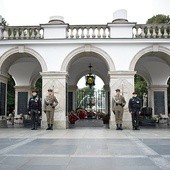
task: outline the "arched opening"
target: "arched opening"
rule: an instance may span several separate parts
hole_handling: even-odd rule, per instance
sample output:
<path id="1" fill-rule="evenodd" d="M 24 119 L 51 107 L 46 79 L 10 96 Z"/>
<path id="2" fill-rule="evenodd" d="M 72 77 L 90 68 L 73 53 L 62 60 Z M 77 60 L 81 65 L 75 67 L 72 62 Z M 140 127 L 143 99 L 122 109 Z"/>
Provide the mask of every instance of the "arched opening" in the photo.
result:
<path id="1" fill-rule="evenodd" d="M 11 108 L 14 108 L 15 112 L 15 116 L 20 115 L 20 114 L 24 115 L 28 114 L 27 108 L 28 102 L 28 100 L 31 94 L 31 90 L 37 86 L 38 86 L 40 91 L 39 95 L 41 96 L 41 90 L 42 86 L 41 85 L 37 85 L 37 83 L 41 84 L 41 79 L 37 81 L 36 86 L 33 81 L 35 81 L 35 77 L 41 77 L 39 73 L 43 71 L 44 68 L 46 71 L 46 67 L 45 63 L 38 53 L 30 49 L 24 48 L 21 53 L 21 50 L 20 52 L 19 47 L 10 50 L 5 53 L 1 56 L 0 63 L 0 83 L 1 91 L 4 95 L 5 96 L 0 98 L 1 108 L 4 108 L 2 113 L 1 111 L 1 115 L 8 116 L 6 112 L 11 112 Z"/>
<path id="2" fill-rule="evenodd" d="M 89 122 L 88 120 L 86 124 L 82 123 L 81 125 L 77 122 L 81 122 L 82 117 L 87 118 L 91 117 L 91 120 L 95 121 L 94 120 L 93 118 L 98 119 L 97 115 L 101 114 L 102 116 L 109 115 L 109 103 L 110 105 L 109 93 L 110 89 L 109 88 L 109 77 L 108 73 L 110 69 L 108 64 L 104 57 L 95 52 L 91 51 L 87 51 L 89 52 L 83 52 L 79 53 L 70 59 L 70 61 L 67 66 L 66 69 L 69 74 L 67 82 L 67 106 L 68 116 L 70 115 L 71 111 L 74 111 L 76 115 L 77 115 L 79 120 L 75 122 L 76 126 L 83 126 L 87 127 L 92 126 L 94 127 L 98 125 L 94 124 Z M 78 86 L 79 86 L 78 82 L 82 80 L 83 77 L 84 81 L 84 85 L 85 85 L 85 77 L 89 72 L 89 64 L 91 64 L 92 68 L 92 73 L 101 80 L 100 81 L 96 81 L 96 83 L 101 83 L 101 81 L 103 85 L 102 89 L 95 89 L 95 86 L 90 89 L 87 85 L 82 89 L 83 88 L 79 89 Z M 83 116 L 79 114 L 84 114 L 79 110 L 80 108 L 86 111 L 85 115 Z M 104 107 L 100 104 L 104 102 L 99 100 L 100 97 L 100 100 L 105 100 L 104 109 L 100 107 Z M 102 123 L 100 126 L 104 126 L 103 125 L 103 120 L 100 120 Z"/>
<path id="3" fill-rule="evenodd" d="M 95 86 L 91 88 L 90 88 L 85 84 L 86 80 L 85 76 L 84 76 L 78 81 L 77 86 L 78 87 L 76 96 L 77 102 L 76 106 L 78 107 L 76 108 L 82 108 L 86 110 L 90 110 L 90 109 L 94 111 L 95 112 L 99 112 L 104 113 L 106 112 L 105 107 L 105 96 L 104 83 L 100 77 L 96 76 L 95 77 Z M 90 103 L 91 100 L 94 103 Z"/>
<path id="4" fill-rule="evenodd" d="M 170 67 L 170 51 L 169 51 L 165 48 L 157 46 L 157 48 L 155 47 L 152 48 L 150 47 L 146 49 L 140 51 L 134 58 L 131 63 L 130 69 L 134 69 L 135 70 L 137 74 L 142 76 L 146 82 L 147 90 L 147 106 L 151 108 L 152 108 L 152 119 L 155 120 L 160 117 L 167 118 L 168 116 L 168 105 L 167 90 L 168 86 L 167 85 L 167 81 L 169 77 Z"/>

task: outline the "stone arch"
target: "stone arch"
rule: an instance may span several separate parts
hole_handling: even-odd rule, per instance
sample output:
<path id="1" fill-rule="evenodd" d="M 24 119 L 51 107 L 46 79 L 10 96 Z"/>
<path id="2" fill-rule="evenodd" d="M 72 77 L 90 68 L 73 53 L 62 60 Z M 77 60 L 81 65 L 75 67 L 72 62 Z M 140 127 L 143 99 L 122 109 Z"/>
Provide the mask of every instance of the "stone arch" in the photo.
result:
<path id="1" fill-rule="evenodd" d="M 129 70 L 133 70 L 134 72 L 136 64 L 141 57 L 146 54 L 150 52 L 162 52 L 170 56 L 170 50 L 167 48 L 162 46 L 156 45 L 152 45 L 154 46 L 150 46 L 145 48 L 141 50 L 135 55 L 131 61 L 129 68 Z"/>
<path id="2" fill-rule="evenodd" d="M 78 48 L 69 53 L 66 57 L 63 62 L 60 70 L 63 71 L 68 71 L 69 65 L 76 55 L 84 52 L 93 52 L 99 54 L 100 57 L 101 55 L 103 62 L 104 60 L 107 66 L 108 66 L 108 70 L 111 71 L 115 71 L 115 69 L 116 71 L 115 66 L 111 58 L 106 52 L 101 49 L 91 45 L 85 45 L 83 46 Z"/>
<path id="3" fill-rule="evenodd" d="M 22 46 L 18 46 L 18 47 L 13 48 L 5 52 L 0 58 L 0 69 L 2 68 L 2 66 L 8 57 L 12 55 L 12 54 L 19 53 L 27 53 L 31 55 L 37 59 L 41 67 L 42 71 L 42 72 L 47 71 L 47 66 L 43 58 L 39 53 L 34 50 L 33 49 Z M 1 72 L 3 70 L 0 70 Z"/>

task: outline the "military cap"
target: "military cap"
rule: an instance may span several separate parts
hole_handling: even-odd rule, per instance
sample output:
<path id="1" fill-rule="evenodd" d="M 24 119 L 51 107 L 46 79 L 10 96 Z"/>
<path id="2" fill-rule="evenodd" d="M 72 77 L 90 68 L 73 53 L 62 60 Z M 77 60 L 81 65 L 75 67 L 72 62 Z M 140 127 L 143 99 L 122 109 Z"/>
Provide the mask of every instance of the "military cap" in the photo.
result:
<path id="1" fill-rule="evenodd" d="M 114 91 L 119 92 L 120 92 L 120 89 L 117 89 Z"/>
<path id="2" fill-rule="evenodd" d="M 52 89 L 48 89 L 48 92 L 53 92 L 53 90 Z"/>
<path id="3" fill-rule="evenodd" d="M 33 88 L 32 93 L 35 92 L 37 93 L 37 91 L 38 90 L 34 89 Z"/>
<path id="4" fill-rule="evenodd" d="M 137 92 L 133 92 L 132 94 L 137 94 Z"/>

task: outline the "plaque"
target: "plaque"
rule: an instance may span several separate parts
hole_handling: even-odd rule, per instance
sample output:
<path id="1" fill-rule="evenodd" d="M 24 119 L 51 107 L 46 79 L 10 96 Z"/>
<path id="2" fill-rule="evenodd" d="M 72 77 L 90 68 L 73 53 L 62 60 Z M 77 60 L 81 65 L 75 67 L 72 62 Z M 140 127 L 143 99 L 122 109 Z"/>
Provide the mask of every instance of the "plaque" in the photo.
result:
<path id="1" fill-rule="evenodd" d="M 5 108 L 6 94 L 6 84 L 4 83 L 0 83 L 0 115 L 5 115 Z"/>
<path id="2" fill-rule="evenodd" d="M 18 112 L 16 113 L 21 114 L 27 114 L 28 110 L 28 92 L 18 92 Z"/>
<path id="3" fill-rule="evenodd" d="M 165 114 L 165 104 L 164 91 L 154 91 L 154 111 L 155 113 L 153 114 L 157 115 L 161 114 Z"/>
<path id="4" fill-rule="evenodd" d="M 69 112 L 73 110 L 73 92 L 68 92 L 68 110 Z"/>

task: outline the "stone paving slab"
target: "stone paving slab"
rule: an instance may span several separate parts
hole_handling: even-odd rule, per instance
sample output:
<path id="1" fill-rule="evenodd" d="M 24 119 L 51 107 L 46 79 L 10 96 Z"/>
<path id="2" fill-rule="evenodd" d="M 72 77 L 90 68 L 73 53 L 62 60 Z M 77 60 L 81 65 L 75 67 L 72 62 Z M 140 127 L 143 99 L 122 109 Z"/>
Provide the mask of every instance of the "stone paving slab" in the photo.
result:
<path id="1" fill-rule="evenodd" d="M 27 129 L 0 129 L 0 170 L 48 170 L 100 170 L 152 170 L 170 170 L 170 133 L 169 129 L 144 129 L 140 131 L 136 131 L 128 130 L 118 131 L 107 129 L 97 128 L 73 129 L 49 131 L 43 130 L 32 131 Z"/>

